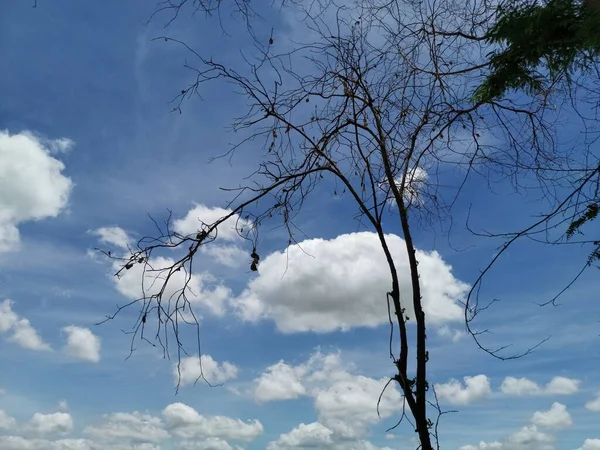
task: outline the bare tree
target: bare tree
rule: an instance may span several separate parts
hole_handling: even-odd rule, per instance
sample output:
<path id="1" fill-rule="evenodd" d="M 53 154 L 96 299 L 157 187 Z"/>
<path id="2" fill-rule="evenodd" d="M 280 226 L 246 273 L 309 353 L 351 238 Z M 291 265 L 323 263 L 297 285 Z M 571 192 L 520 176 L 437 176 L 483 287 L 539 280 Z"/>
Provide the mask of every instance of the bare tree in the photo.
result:
<path id="1" fill-rule="evenodd" d="M 252 173 L 247 184 L 228 189 L 235 196 L 227 206 L 230 212 L 212 223 L 200 223 L 197 232 L 186 236 L 175 231 L 168 219 L 163 226 L 155 222 L 159 234 L 143 239 L 123 258 L 117 276 L 139 264 L 143 269 L 143 277 L 155 286 L 139 299 L 119 308 L 112 318 L 123 309 L 137 304 L 141 309 L 131 338 L 147 340 L 148 327 L 153 327 L 154 340 L 169 354 L 169 339 L 175 339 L 178 359 L 185 350 L 179 327 L 187 323 L 199 329 L 188 295 L 198 249 L 218 239 L 219 228 L 226 220 L 238 219 L 237 233 L 251 243 L 250 270 L 257 271 L 260 263 L 258 239 L 267 222 L 280 223 L 287 231 L 289 246 L 298 242 L 294 220 L 308 197 L 331 183 L 355 203 L 358 221 L 377 235 L 389 269 L 390 286 L 387 298 L 390 327 L 389 352 L 396 372 L 389 382 L 396 382 L 403 395 L 402 414 L 418 433 L 421 450 L 438 449 L 437 422 L 442 413 L 427 378 L 427 324 L 413 228 L 417 226 L 446 227 L 452 222 L 452 208 L 467 179 L 476 173 L 493 183 L 497 180 L 510 180 L 516 189 L 538 189 L 559 208 L 562 204 L 556 189 L 573 187 L 578 179 L 591 180 L 598 172 L 588 161 L 585 144 L 575 150 L 559 145 L 555 139 L 559 115 L 550 112 L 551 93 L 526 99 L 508 96 L 496 100 L 473 102 L 473 92 L 486 75 L 490 64 L 485 32 L 495 16 L 495 6 L 486 0 L 432 0 L 425 2 L 371 0 L 350 6 L 323 5 L 318 12 L 306 10 L 305 22 L 310 31 L 310 41 L 276 54 L 272 45 L 256 46 L 255 56 L 246 56 L 240 67 L 229 67 L 195 53 L 189 44 L 166 37 L 161 38 L 187 48 L 197 61 L 185 66 L 194 72 L 194 79 L 176 99 L 178 110 L 185 100 L 208 85 L 229 85 L 249 100 L 247 112 L 233 121 L 233 132 L 242 137 L 224 156 L 234 159 L 237 152 L 262 144 L 262 154 L 256 154 L 257 170 Z M 389 234 L 402 234 L 410 269 L 411 298 L 402 298 L 396 262 L 389 248 Z M 488 353 L 498 356 L 498 351 L 480 344 L 480 332 L 470 328 L 473 320 L 482 309 L 474 296 L 465 301 L 465 318 L 474 338 Z M 152 260 L 164 249 L 181 249 L 180 257 L 167 267 L 152 267 Z M 460 178 L 451 185 L 441 183 L 442 174 L 461 168 Z M 173 289 L 174 279 L 184 273 L 184 282 Z"/>

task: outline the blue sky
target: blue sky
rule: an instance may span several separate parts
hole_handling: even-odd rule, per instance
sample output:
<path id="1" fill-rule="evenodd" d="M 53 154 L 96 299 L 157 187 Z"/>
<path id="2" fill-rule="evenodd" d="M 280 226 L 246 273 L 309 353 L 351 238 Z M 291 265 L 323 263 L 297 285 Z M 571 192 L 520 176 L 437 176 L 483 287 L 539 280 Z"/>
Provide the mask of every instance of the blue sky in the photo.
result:
<path id="1" fill-rule="evenodd" d="M 247 271 L 251 248 L 223 230 L 220 245 L 199 260 L 195 279 L 206 375 L 223 386 L 192 385 L 197 373 L 195 359 L 188 361 L 177 395 L 172 361 L 164 359 L 160 350 L 139 342 L 129 360 L 130 337 L 121 332 L 136 320 L 133 309 L 100 326 L 93 325 L 137 293 L 133 275 L 116 282 L 112 265 L 91 250 L 98 245 L 122 253 L 124 244 L 153 232 L 148 214 L 164 220 L 169 208 L 183 231 L 192 232 L 196 218 L 210 219 L 229 197 L 218 189 L 224 182 L 235 184 L 253 169 L 252 155 L 242 154 L 230 166 L 226 160 L 206 161 L 229 148 L 231 118 L 245 109 L 245 100 L 223 84 L 186 103 L 182 114 L 171 112 L 171 99 L 190 82 L 190 71 L 182 67 L 189 55 L 179 46 L 152 38 L 166 34 L 191 44 L 197 52 L 239 65 L 239 49 L 251 50 L 244 25 L 224 15 L 225 36 L 217 20 L 184 14 L 165 31 L 165 15 L 145 24 L 155 5 L 141 0 L 92 2 L 38 0 L 37 9 L 25 0 L 0 5 L 0 190 L 0 449 L 252 449 L 331 448 L 378 449 L 415 447 L 414 433 L 406 426 L 385 434 L 398 418 L 398 392 L 388 391 L 379 421 L 374 409 L 379 391 L 393 371 L 388 355 L 384 295 L 386 275 L 372 234 L 358 231 L 351 204 L 325 190 L 307 205 L 299 220 L 311 258 L 294 247 L 289 252 L 289 270 L 283 278 L 286 238 L 276 231 L 265 239 L 259 274 Z M 541 308 L 534 304 L 552 298 L 578 270 L 588 253 L 585 247 L 550 248 L 525 241 L 508 250 L 485 283 L 485 296 L 502 299 L 478 323 L 494 331 L 485 340 L 491 346 L 509 344 L 516 353 L 551 335 L 551 339 L 533 353 L 519 360 L 499 361 L 481 352 L 464 332 L 457 303 L 496 250 L 497 241 L 475 237 L 463 228 L 471 204 L 475 227 L 504 231 L 529 222 L 542 208 L 536 200 L 508 195 L 510 187 L 499 183 L 491 194 L 480 179 L 467 184 L 468 198 L 457 205 L 452 240 L 425 229 L 416 232 L 429 308 L 430 381 L 437 385 L 442 407 L 460 412 L 443 416 L 440 432 L 444 449 L 529 449 L 600 449 L 600 384 L 596 359 L 600 322 L 596 269 L 591 269 L 561 298 L 560 306 Z M 273 26 L 276 44 L 303 33 L 303 28 L 278 8 L 260 3 L 264 22 L 256 30 L 258 38 L 267 39 Z M 195 350 L 193 332 L 185 331 L 189 351 Z M 397 256 L 402 261 L 401 239 L 393 238 Z M 266 318 L 256 320 L 253 304 Z"/>

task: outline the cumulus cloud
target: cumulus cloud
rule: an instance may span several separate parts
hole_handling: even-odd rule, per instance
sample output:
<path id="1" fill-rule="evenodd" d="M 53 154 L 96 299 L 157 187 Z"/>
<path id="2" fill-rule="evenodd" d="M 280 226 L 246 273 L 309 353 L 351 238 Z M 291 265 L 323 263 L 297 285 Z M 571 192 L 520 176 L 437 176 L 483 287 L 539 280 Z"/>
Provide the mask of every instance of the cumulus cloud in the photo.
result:
<path id="1" fill-rule="evenodd" d="M 238 374 L 238 368 L 233 364 L 227 361 L 220 363 L 216 362 L 210 355 L 202 355 L 201 359 L 196 356 L 182 358 L 178 367 L 175 363 L 173 369 L 175 384 L 185 385 L 194 383 L 203 376 L 205 380 L 212 384 L 218 384 L 236 378 Z"/>
<path id="2" fill-rule="evenodd" d="M 353 327 L 375 327 L 387 322 L 386 292 L 390 289 L 389 271 L 376 234 L 367 232 L 340 235 L 333 240 L 313 239 L 290 246 L 286 251 L 270 253 L 260 264 L 258 277 L 252 280 L 240 296 L 230 302 L 240 317 L 251 322 L 265 318 L 272 319 L 279 330 L 286 333 L 307 331 L 326 332 L 337 330 L 347 330 Z M 416 251 L 421 274 L 424 309 L 429 323 L 433 325 L 462 320 L 462 309 L 458 303 L 468 290 L 468 286 L 454 278 L 449 267 L 437 252 Z M 403 240 L 396 235 L 388 235 L 388 244 L 395 260 L 402 290 L 402 295 L 408 316 L 412 314 L 410 298 L 411 294 L 410 273 Z"/>
<path id="3" fill-rule="evenodd" d="M 65 347 L 65 352 L 75 358 L 85 361 L 96 363 L 100 361 L 100 355 L 101 343 L 100 338 L 92 333 L 92 331 L 87 328 L 72 326 L 67 326 L 62 329 L 67 335 L 67 343 Z"/>
<path id="4" fill-rule="evenodd" d="M 84 427 L 82 431 L 86 438 L 75 439 L 64 436 L 73 431 L 73 420 L 68 413 L 60 412 L 49 414 L 35 413 L 28 422 L 19 423 L 0 409 L 0 430 L 4 433 L 0 438 L 0 449 L 6 450 L 160 450 L 162 444 L 166 442 L 181 450 L 243 450 L 241 446 L 228 444 L 228 439 L 249 442 L 262 433 L 263 429 L 259 421 L 247 422 L 222 416 L 202 416 L 189 406 L 177 402 L 166 407 L 163 412 L 164 421 L 159 417 L 135 411 L 131 413 L 117 412 L 103 415 L 96 421 Z"/>
<path id="5" fill-rule="evenodd" d="M 73 421 L 70 413 L 60 412 L 55 413 L 45 414 L 39 413 L 35 413 L 29 421 L 27 428 L 32 431 L 39 434 L 66 434 L 71 432 L 73 428 Z"/>
<path id="6" fill-rule="evenodd" d="M 570 415 L 563 404 L 555 402 L 548 411 L 536 411 L 531 418 L 531 425 L 525 426 L 502 441 L 488 442 L 483 441 L 476 445 L 465 445 L 459 448 L 462 450 L 555 450 L 554 444 L 555 436 L 539 429 L 540 428 L 548 430 L 559 430 L 572 426 L 572 420 Z M 594 450 L 592 446 L 590 450 Z"/>
<path id="7" fill-rule="evenodd" d="M 585 439 L 584 444 L 577 450 L 600 450 L 600 439 Z"/>
<path id="8" fill-rule="evenodd" d="M 261 402 L 284 400 L 306 396 L 311 397 L 321 425 L 331 430 L 334 441 L 351 439 L 356 441 L 366 433 L 369 426 L 395 413 L 402 402 L 402 397 L 394 384 L 387 387 L 379 405 L 379 415 L 377 411 L 377 400 L 388 380 L 387 378 L 376 379 L 352 373 L 351 368 L 344 364 L 340 353 L 324 354 L 318 351 L 303 363 L 295 366 L 280 362 L 267 368 L 265 372 L 254 381 L 254 398 Z M 290 445 L 292 436 L 298 438 L 300 431 L 295 431 L 284 441 L 276 441 L 278 445 Z M 318 425 L 310 425 L 316 430 L 325 431 Z M 306 426 L 301 429 L 303 433 L 308 430 Z"/>
<path id="9" fill-rule="evenodd" d="M 55 141 L 44 140 L 28 132 L 13 134 L 0 130 L 0 199 L 0 252 L 17 249 L 20 243 L 19 224 L 29 221 L 35 221 L 58 216 L 66 207 L 73 185 L 72 181 L 62 174 L 66 166 L 50 154 L 56 149 L 67 148 L 72 145 L 63 140 Z"/>
<path id="10" fill-rule="evenodd" d="M 109 227 L 102 227 L 91 231 L 91 233 L 99 238 L 100 242 L 115 246 L 122 249 L 127 250 L 128 248 L 128 244 L 132 241 L 126 231 L 119 227 L 115 226 Z"/>
<path id="11" fill-rule="evenodd" d="M 186 285 L 185 294 L 188 300 L 195 306 L 197 305 L 217 316 L 222 316 L 225 312 L 225 302 L 231 295 L 230 289 L 220 284 L 215 283 L 214 277 L 207 273 L 193 274 L 188 281 L 184 270 L 180 270 L 172 275 L 163 294 L 163 299 L 177 298 Z M 129 299 L 140 299 L 144 294 L 148 297 L 155 295 L 161 290 L 165 274 L 161 270 L 172 266 L 175 262 L 173 258 L 158 257 L 149 259 L 148 264 L 154 271 L 144 272 L 144 264 L 135 264 L 130 270 L 124 271 L 121 277 L 111 277 L 119 292 Z M 117 271 L 120 267 L 116 262 L 113 268 Z"/>
<path id="12" fill-rule="evenodd" d="M 452 341 L 452 342 L 456 342 L 463 338 L 466 334 L 465 332 L 458 329 L 454 329 L 446 325 L 442 325 L 441 327 L 437 328 L 437 332 L 439 336 L 443 337 Z"/>
<path id="13" fill-rule="evenodd" d="M 247 264 L 250 260 L 249 253 L 238 246 L 234 245 L 217 245 L 212 243 L 208 245 L 200 247 L 200 251 L 210 257 L 215 261 L 226 266 L 234 268 L 242 266 L 243 264 Z"/>
<path id="14" fill-rule="evenodd" d="M 489 380 L 486 375 L 478 375 L 473 377 L 467 376 L 464 377 L 465 386 L 463 387 L 459 381 L 453 379 L 446 383 L 438 384 L 435 385 L 436 392 L 439 399 L 455 405 L 466 405 L 483 399 L 487 397 L 492 393 Z"/>
<path id="15" fill-rule="evenodd" d="M 173 224 L 174 231 L 183 235 L 187 235 L 194 234 L 201 230 L 203 225 L 211 225 L 220 219 L 230 214 L 232 210 L 215 207 L 210 207 L 200 204 L 196 204 L 187 214 L 184 218 L 175 220 Z M 239 229 L 248 225 L 247 221 L 235 214 L 217 227 L 219 241 L 238 241 L 242 239 L 238 233 Z"/>
<path id="16" fill-rule="evenodd" d="M 115 413 L 103 415 L 101 421 L 95 425 L 91 425 L 84 428 L 83 433 L 100 442 L 128 442 L 133 444 L 148 443 L 157 443 L 169 437 L 168 432 L 164 429 L 163 424 L 161 419 L 147 414 L 143 414 L 136 411 L 132 413 Z"/>
<path id="17" fill-rule="evenodd" d="M 257 420 L 245 422 L 239 419 L 235 419 L 223 416 L 204 416 L 199 414 L 196 410 L 189 406 L 182 403 L 174 403 L 167 406 L 162 413 L 166 423 L 167 428 L 173 436 L 186 439 L 193 439 L 216 438 L 238 440 L 248 442 L 252 441 L 263 433 L 263 425 Z"/>
<path id="18" fill-rule="evenodd" d="M 6 299 L 0 305 L 0 334 L 9 333 L 9 340 L 24 348 L 39 351 L 50 351 L 51 349 L 49 345 L 43 341 L 31 324 L 29 320 L 21 317 L 12 310 L 13 301 Z"/>
<path id="19" fill-rule="evenodd" d="M 423 203 L 422 195 L 429 177 L 425 169 L 418 167 L 414 167 L 407 172 L 406 181 L 404 192 L 404 201 L 409 205 L 419 205 Z M 402 179 L 400 178 L 396 180 L 396 185 L 400 188 L 402 184 Z M 387 187 L 389 184 L 385 181 L 382 186 L 386 192 L 388 191 Z"/>
<path id="20" fill-rule="evenodd" d="M 334 442 L 332 438 L 333 431 L 318 422 L 314 422 L 309 424 L 302 423 L 288 433 L 281 434 L 277 440 L 269 443 L 266 450 L 283 450 L 289 448 L 322 448 L 331 446 Z"/>
<path id="21" fill-rule="evenodd" d="M 552 404 L 550 409 L 546 411 L 536 411 L 531 418 L 531 422 L 535 425 L 539 427 L 553 429 L 563 429 L 572 426 L 572 420 L 570 415 L 567 410 L 565 405 L 556 402 Z"/>
<path id="22" fill-rule="evenodd" d="M 535 425 L 530 425 L 522 428 L 518 431 L 510 435 L 502 442 L 494 442 L 488 443 L 483 441 L 476 445 L 469 445 L 461 446 L 459 450 L 548 450 L 555 450 L 553 443 L 555 441 L 555 437 L 539 430 Z"/>
<path id="23" fill-rule="evenodd" d="M 124 447 L 102 447 L 94 443 L 84 439 L 63 439 L 53 440 L 34 438 L 27 438 L 20 436 L 0 436 L 0 447 L 3 450 L 125 450 Z M 139 447 L 139 450 L 159 450 L 155 448 L 143 448 Z"/>
<path id="24" fill-rule="evenodd" d="M 233 446 L 226 441 L 222 439 L 218 438 L 207 438 L 200 441 L 185 441 L 181 442 L 178 448 L 181 450 L 243 450 L 243 447 L 237 446 Z"/>
<path id="25" fill-rule="evenodd" d="M 500 390 L 505 394 L 522 396 L 531 395 L 570 395 L 576 393 L 579 389 L 580 380 L 557 376 L 553 378 L 543 387 L 531 380 L 524 378 L 506 377 L 502 383 Z"/>
<path id="26" fill-rule="evenodd" d="M 4 410 L 0 410 L 0 430 L 11 430 L 15 428 L 16 424 L 16 420 L 5 412 Z"/>
<path id="27" fill-rule="evenodd" d="M 598 392 L 592 400 L 588 401 L 585 405 L 586 409 L 593 412 L 600 412 L 600 392 Z"/>
<path id="28" fill-rule="evenodd" d="M 307 391 L 303 384 L 301 379 L 306 373 L 306 368 L 302 366 L 294 367 L 281 361 L 269 367 L 255 380 L 256 386 L 254 390 L 254 397 L 257 402 L 265 402 L 277 400 L 285 400 L 294 399 L 307 394 Z"/>

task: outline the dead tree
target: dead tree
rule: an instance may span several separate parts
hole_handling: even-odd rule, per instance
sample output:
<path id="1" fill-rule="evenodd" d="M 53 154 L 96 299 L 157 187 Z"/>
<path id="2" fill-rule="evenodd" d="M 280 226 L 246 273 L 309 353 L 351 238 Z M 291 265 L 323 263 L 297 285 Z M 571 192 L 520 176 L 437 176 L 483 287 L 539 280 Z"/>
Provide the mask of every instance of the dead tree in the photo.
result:
<path id="1" fill-rule="evenodd" d="M 195 74 L 192 83 L 182 89 L 176 108 L 193 92 L 201 92 L 204 86 L 231 86 L 248 99 L 248 110 L 234 121 L 233 130 L 241 138 L 226 155 L 234 159 L 237 153 L 262 143 L 262 153 L 256 155 L 257 168 L 246 185 L 228 189 L 236 196 L 227 206 L 231 212 L 212 224 L 202 224 L 194 235 L 180 235 L 173 231 L 168 220 L 155 237 L 142 239 L 122 261 L 122 272 L 139 263 L 161 288 L 123 307 L 141 305 L 140 316 L 133 329 L 133 339 L 144 338 L 147 327 L 155 326 L 155 338 L 167 353 L 169 336 L 175 339 L 178 357 L 183 348 L 178 331 L 185 322 L 199 327 L 185 293 L 199 248 L 217 239 L 218 226 L 233 217 L 239 217 L 238 234 L 252 242 L 252 270 L 260 263 L 257 238 L 270 220 L 286 227 L 289 245 L 297 241 L 293 222 L 307 197 L 332 185 L 356 205 L 358 219 L 377 235 L 389 269 L 390 353 L 396 374 L 390 379 L 398 384 L 405 402 L 399 406 L 418 434 L 421 450 L 439 448 L 435 424 L 441 412 L 433 400 L 427 376 L 427 328 L 413 228 L 448 223 L 456 197 L 463 195 L 463 182 L 475 173 L 490 180 L 510 179 L 518 189 L 520 177 L 533 175 L 538 187 L 548 189 L 573 182 L 573 153 L 556 144 L 553 117 L 547 115 L 550 95 L 523 101 L 513 98 L 473 104 L 472 94 L 487 72 L 485 31 L 496 10 L 485 0 L 470 2 L 459 0 L 381 2 L 371 0 L 334 11 L 335 23 L 327 23 L 325 11 L 306 13 L 306 23 L 311 31 L 311 41 L 276 55 L 272 47 L 257 48 L 257 56 L 241 67 L 229 67 L 195 53 L 191 44 L 169 39 L 174 44 L 186 46 L 196 61 L 185 66 Z M 410 268 L 412 298 L 401 298 L 396 262 L 387 245 L 390 232 L 403 236 Z M 170 267 L 152 268 L 148 262 L 165 248 L 180 249 L 179 258 Z M 461 166 L 464 174 L 454 185 L 441 187 L 434 174 Z M 185 273 L 186 284 L 171 295 L 166 295 L 169 284 L 179 272 Z M 467 302 L 465 310 L 468 324 L 478 314 L 477 304 Z M 484 133 L 502 140 L 502 145 L 481 137 Z M 428 409 L 438 415 L 431 418 Z"/>

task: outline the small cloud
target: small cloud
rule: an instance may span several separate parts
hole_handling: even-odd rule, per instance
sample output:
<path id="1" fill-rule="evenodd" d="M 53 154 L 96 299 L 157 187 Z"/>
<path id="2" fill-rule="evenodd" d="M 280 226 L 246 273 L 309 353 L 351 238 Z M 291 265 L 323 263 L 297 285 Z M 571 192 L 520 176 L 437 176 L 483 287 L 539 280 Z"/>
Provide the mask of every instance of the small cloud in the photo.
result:
<path id="1" fill-rule="evenodd" d="M 247 264 L 250 260 L 249 253 L 237 246 L 233 245 L 229 245 L 223 246 L 210 244 L 205 246 L 200 247 L 202 252 L 212 257 L 217 262 L 226 266 L 234 268 Z"/>
<path id="2" fill-rule="evenodd" d="M 105 445 L 101 448 L 113 448 L 112 444 L 121 444 L 123 447 L 116 445 L 118 448 L 157 449 L 157 447 L 148 443 L 157 443 L 169 437 L 168 433 L 164 429 L 161 419 L 148 414 L 143 414 L 136 411 L 132 413 L 118 413 L 104 414 L 101 420 L 95 424 L 86 426 L 83 430 L 83 433 L 92 437 Z M 126 441 L 133 442 L 146 442 L 148 446 L 126 445 Z"/>
<path id="3" fill-rule="evenodd" d="M 534 425 L 545 428 L 556 429 L 563 429 L 572 426 L 572 420 L 570 415 L 566 409 L 566 406 L 560 403 L 555 402 L 548 411 L 536 411 L 533 415 L 531 421 Z"/>
<path id="4" fill-rule="evenodd" d="M 557 376 L 552 379 L 545 387 L 545 392 L 550 395 L 570 395 L 576 393 L 579 389 L 580 380 Z"/>
<path id="5" fill-rule="evenodd" d="M 500 390 L 504 393 L 510 395 L 524 396 L 531 395 L 570 395 L 576 393 L 579 388 L 580 380 L 557 376 L 555 377 L 543 387 L 540 386 L 532 380 L 525 378 L 506 377 L 501 385 Z"/>
<path id="6" fill-rule="evenodd" d="M 281 361 L 267 368 L 265 372 L 258 378 L 255 381 L 256 386 L 254 392 L 254 397 L 257 402 L 265 402 L 277 400 L 285 400 L 294 399 L 307 394 L 307 392 L 301 380 L 302 376 L 306 374 L 306 369 L 302 367 L 293 367 Z"/>
<path id="7" fill-rule="evenodd" d="M 586 409 L 593 412 L 600 412 L 600 390 L 596 395 L 594 399 L 591 400 L 585 404 Z"/>
<path id="8" fill-rule="evenodd" d="M 29 320 L 21 317 L 12 310 L 13 301 L 6 299 L 0 305 L 0 334 L 10 332 L 9 340 L 24 348 L 39 351 L 51 351 L 51 347 L 41 339 L 37 332 L 32 326 Z"/>
<path id="9" fill-rule="evenodd" d="M 95 230 L 89 232 L 99 237 L 100 242 L 112 245 L 127 250 L 130 242 L 130 238 L 126 232 L 122 228 L 115 226 L 109 227 L 102 227 Z"/>
<path id="10" fill-rule="evenodd" d="M 238 440 L 249 442 L 255 439 L 265 431 L 260 421 L 256 420 L 252 421 L 244 421 L 224 416 L 204 416 L 200 414 L 193 408 L 182 403 L 174 403 L 167 406 L 162 412 L 166 425 L 172 436 L 185 439 L 195 439 L 200 440 L 214 438 Z"/>
<path id="11" fill-rule="evenodd" d="M 72 431 L 73 427 L 73 421 L 70 414 L 62 412 L 47 414 L 35 413 L 28 423 L 28 427 L 34 432 L 40 434 L 66 434 Z"/>
<path id="12" fill-rule="evenodd" d="M 463 337 L 464 337 L 466 333 L 460 330 L 451 328 L 447 325 L 443 325 L 437 329 L 438 336 L 444 337 L 453 342 L 457 342 Z"/>
<path id="13" fill-rule="evenodd" d="M 75 326 L 67 326 L 62 329 L 67 335 L 67 343 L 64 350 L 73 357 L 81 360 L 96 363 L 100 361 L 100 353 L 101 343 L 99 337 L 95 336 L 89 329 Z"/>
<path id="14" fill-rule="evenodd" d="M 205 225 L 209 226 L 221 219 L 231 214 L 232 210 L 216 207 L 212 208 L 201 204 L 196 204 L 187 214 L 184 218 L 175 220 L 173 224 L 174 231 L 183 235 L 188 235 L 197 233 Z M 230 241 L 239 241 L 241 238 L 238 232 L 241 228 L 249 226 L 249 222 L 241 218 L 238 214 L 234 214 L 222 223 L 217 228 L 219 240 Z"/>
<path id="15" fill-rule="evenodd" d="M 464 377 L 465 386 L 463 387 L 459 381 L 453 379 L 446 383 L 440 384 L 436 384 L 435 388 L 437 395 L 440 400 L 444 400 L 451 404 L 458 405 L 466 405 L 484 399 L 492 393 L 488 377 L 484 375 L 478 375 L 473 377 L 468 376 Z"/>
<path id="16" fill-rule="evenodd" d="M 49 140 L 45 141 L 51 153 L 66 153 L 74 147 L 75 143 L 74 141 L 68 138 L 57 138 L 59 139 Z"/>
<path id="17" fill-rule="evenodd" d="M 187 357 L 182 359 L 178 368 L 176 363 L 173 367 L 173 372 L 175 384 L 179 383 L 182 386 L 194 383 L 203 377 L 210 383 L 223 383 L 231 379 L 235 379 L 238 374 L 238 368 L 233 364 L 227 361 L 220 363 L 216 362 L 210 355 L 202 355 L 202 357 Z"/>
<path id="18" fill-rule="evenodd" d="M 578 449 L 579 450 L 600 450 L 600 439 L 585 439 L 583 446 Z"/>
<path id="19" fill-rule="evenodd" d="M 266 450 L 275 450 L 291 448 L 325 448 L 330 447 L 333 443 L 332 437 L 334 433 L 331 429 L 318 422 L 306 424 L 302 423 L 288 433 L 281 434 L 277 440 L 269 443 Z"/>
<path id="20" fill-rule="evenodd" d="M 66 400 L 63 399 L 59 401 L 58 408 L 59 409 L 62 411 L 66 411 L 69 409 L 68 404 Z"/>
<path id="21" fill-rule="evenodd" d="M 0 409 L 0 430 L 6 430 L 10 431 L 15 429 L 16 425 L 16 421 L 13 417 L 9 416 L 6 412 Z"/>

